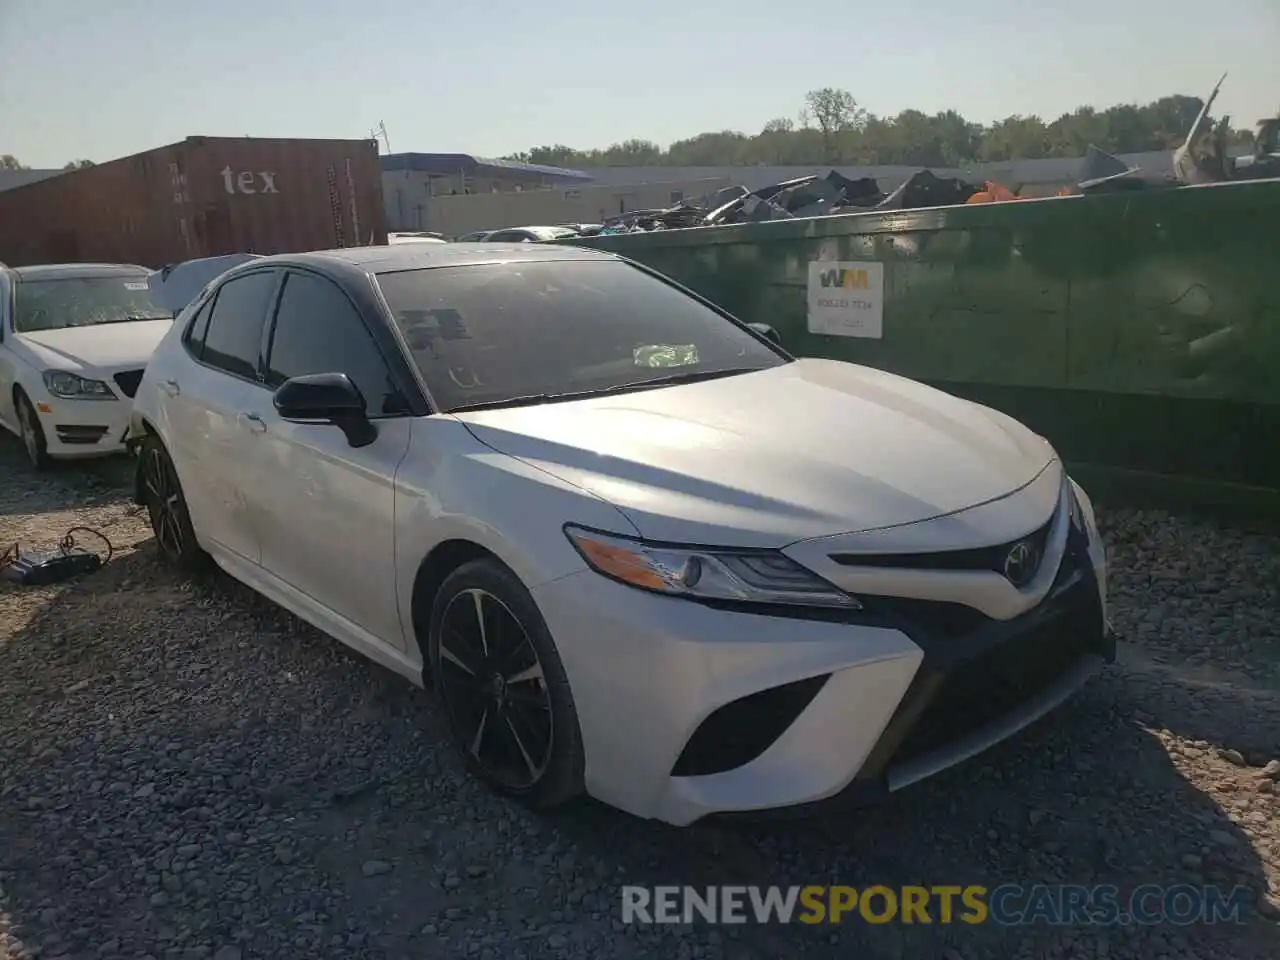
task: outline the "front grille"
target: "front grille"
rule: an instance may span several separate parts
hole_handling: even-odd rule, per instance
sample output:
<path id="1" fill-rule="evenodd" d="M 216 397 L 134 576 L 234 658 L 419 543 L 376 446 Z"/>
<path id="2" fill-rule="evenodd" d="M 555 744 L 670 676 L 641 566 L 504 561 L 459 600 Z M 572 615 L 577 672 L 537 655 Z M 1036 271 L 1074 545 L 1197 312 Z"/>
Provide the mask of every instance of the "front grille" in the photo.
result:
<path id="1" fill-rule="evenodd" d="M 115 374 L 114 380 L 126 397 L 133 398 L 136 393 L 144 372 L 140 369 L 138 370 L 125 371 Z"/>
<path id="2" fill-rule="evenodd" d="M 809 705 L 828 680 L 827 674 L 757 692 L 729 703 L 712 712 L 700 725 L 689 740 L 672 770 L 672 776 L 703 776 L 735 769 L 755 760 L 777 740 Z"/>
<path id="3" fill-rule="evenodd" d="M 912 760 L 966 736 L 1011 711 L 1044 691 L 1088 654 L 1102 652 L 1096 648 L 1101 635 L 1099 610 L 1092 605 L 1065 614 L 1030 632 L 1018 634 L 969 661 L 958 665 L 944 675 L 934 694 L 894 756 L 894 763 Z"/>
<path id="4" fill-rule="evenodd" d="M 1029 534 L 1012 541 L 987 547 L 960 550 L 897 554 L 831 554 L 831 560 L 843 566 L 946 571 L 992 571 L 1003 574 L 1005 570 L 1005 562 L 1011 548 L 1027 539 L 1034 547 L 1038 557 L 1043 557 L 1046 545 L 1057 514 L 1056 509 L 1052 517 L 1041 527 Z"/>
<path id="5" fill-rule="evenodd" d="M 866 596 L 859 594 L 858 598 L 866 612 L 883 617 L 893 625 L 899 625 L 910 634 L 924 633 L 944 637 L 957 637 L 968 635 L 994 621 L 978 609 L 956 602 L 885 596 Z"/>
<path id="6" fill-rule="evenodd" d="M 957 638 L 969 635 L 997 621 L 977 609 L 958 602 L 887 596 L 858 594 L 858 598 L 866 612 L 883 618 L 915 638 L 926 637 Z M 1062 586 L 1082 569 L 1083 560 L 1069 547 L 1063 552 L 1051 591 Z"/>
<path id="7" fill-rule="evenodd" d="M 100 441 L 109 429 L 105 426 L 55 425 L 55 432 L 59 441 L 69 445 L 91 445 Z"/>

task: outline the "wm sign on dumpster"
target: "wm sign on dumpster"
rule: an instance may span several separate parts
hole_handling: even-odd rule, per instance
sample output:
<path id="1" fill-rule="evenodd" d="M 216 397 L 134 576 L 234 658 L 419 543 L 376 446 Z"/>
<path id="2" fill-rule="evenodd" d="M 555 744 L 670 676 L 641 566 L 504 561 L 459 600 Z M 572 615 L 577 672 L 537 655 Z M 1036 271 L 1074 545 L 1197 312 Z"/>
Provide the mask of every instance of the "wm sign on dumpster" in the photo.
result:
<path id="1" fill-rule="evenodd" d="M 881 262 L 816 261 L 809 263 L 808 286 L 808 329 L 810 333 L 832 336 L 857 337 L 879 339 L 883 337 L 884 267 Z"/>
<path id="2" fill-rule="evenodd" d="M 869 290 L 869 279 L 867 270 L 863 268 L 835 268 L 820 271 L 820 279 L 821 287 L 826 288 L 836 287 L 851 290 L 855 289 L 862 290 Z"/>

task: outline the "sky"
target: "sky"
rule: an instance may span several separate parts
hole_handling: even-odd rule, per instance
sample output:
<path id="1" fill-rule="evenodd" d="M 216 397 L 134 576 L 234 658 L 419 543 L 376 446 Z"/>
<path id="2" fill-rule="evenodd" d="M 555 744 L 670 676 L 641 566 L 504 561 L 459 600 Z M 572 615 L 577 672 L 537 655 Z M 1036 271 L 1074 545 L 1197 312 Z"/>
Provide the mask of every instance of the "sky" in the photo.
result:
<path id="1" fill-rule="evenodd" d="M 953 109 L 983 123 L 1015 113 L 1053 118 L 1082 104 L 1144 103 L 1174 93 L 1205 96 L 1223 71 L 1230 73 L 1215 110 L 1246 127 L 1280 109 L 1280 0 L 1074 0 L 1070 2 L 897 0 L 878 5 L 844 3 L 798 6 L 774 0 L 557 0 L 551 4 L 522 0 L 281 0 L 185 2 L 134 0 L 0 0 L 0 150 L 33 167 L 60 167 L 71 159 L 108 160 L 197 135 L 359 138 L 384 121 L 394 152 L 461 152 L 492 157 L 547 143 L 596 148 L 633 137 L 666 143 L 710 130 L 758 131 L 770 117 L 798 115 L 806 91 L 825 86 L 845 88 L 873 114 Z"/>

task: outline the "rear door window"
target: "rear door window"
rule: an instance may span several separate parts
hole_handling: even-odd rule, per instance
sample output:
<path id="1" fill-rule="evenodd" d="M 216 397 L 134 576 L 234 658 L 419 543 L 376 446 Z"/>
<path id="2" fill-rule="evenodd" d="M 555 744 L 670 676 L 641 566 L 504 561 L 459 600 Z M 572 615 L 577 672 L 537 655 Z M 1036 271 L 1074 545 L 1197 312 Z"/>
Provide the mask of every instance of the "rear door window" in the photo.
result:
<path id="1" fill-rule="evenodd" d="M 218 289 L 199 358 L 206 364 L 246 379 L 257 379 L 263 328 L 278 277 L 276 271 L 262 271 L 231 279 Z"/>
<path id="2" fill-rule="evenodd" d="M 199 357 L 203 347 L 215 298 L 211 296 L 201 307 L 186 331 L 185 340 L 189 349 L 195 356 Z"/>

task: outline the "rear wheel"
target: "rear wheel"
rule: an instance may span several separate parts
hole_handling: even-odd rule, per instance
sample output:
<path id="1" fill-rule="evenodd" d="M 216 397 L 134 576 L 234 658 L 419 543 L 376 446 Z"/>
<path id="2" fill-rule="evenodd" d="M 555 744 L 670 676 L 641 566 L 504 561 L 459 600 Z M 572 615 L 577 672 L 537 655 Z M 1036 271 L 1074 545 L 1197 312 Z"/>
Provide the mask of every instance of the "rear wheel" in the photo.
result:
<path id="1" fill-rule="evenodd" d="M 157 437 L 150 435 L 143 440 L 140 448 L 138 469 L 143 502 L 147 509 L 158 549 L 165 560 L 174 567 L 192 573 L 202 571 L 208 563 L 208 555 L 198 545 L 175 468 L 165 447 Z"/>
<path id="2" fill-rule="evenodd" d="M 497 791 L 537 808 L 548 808 L 582 793 L 583 750 L 576 711 L 559 654 L 533 598 L 512 572 L 492 558 L 465 563 L 446 578 L 434 602 L 428 636 L 428 657 L 435 685 L 443 704 L 453 737 L 470 770 Z"/>
<path id="3" fill-rule="evenodd" d="M 34 470 L 46 470 L 52 462 L 47 450 L 47 441 L 34 406 L 22 390 L 18 389 L 15 393 L 15 407 L 21 438 L 28 461 Z"/>

